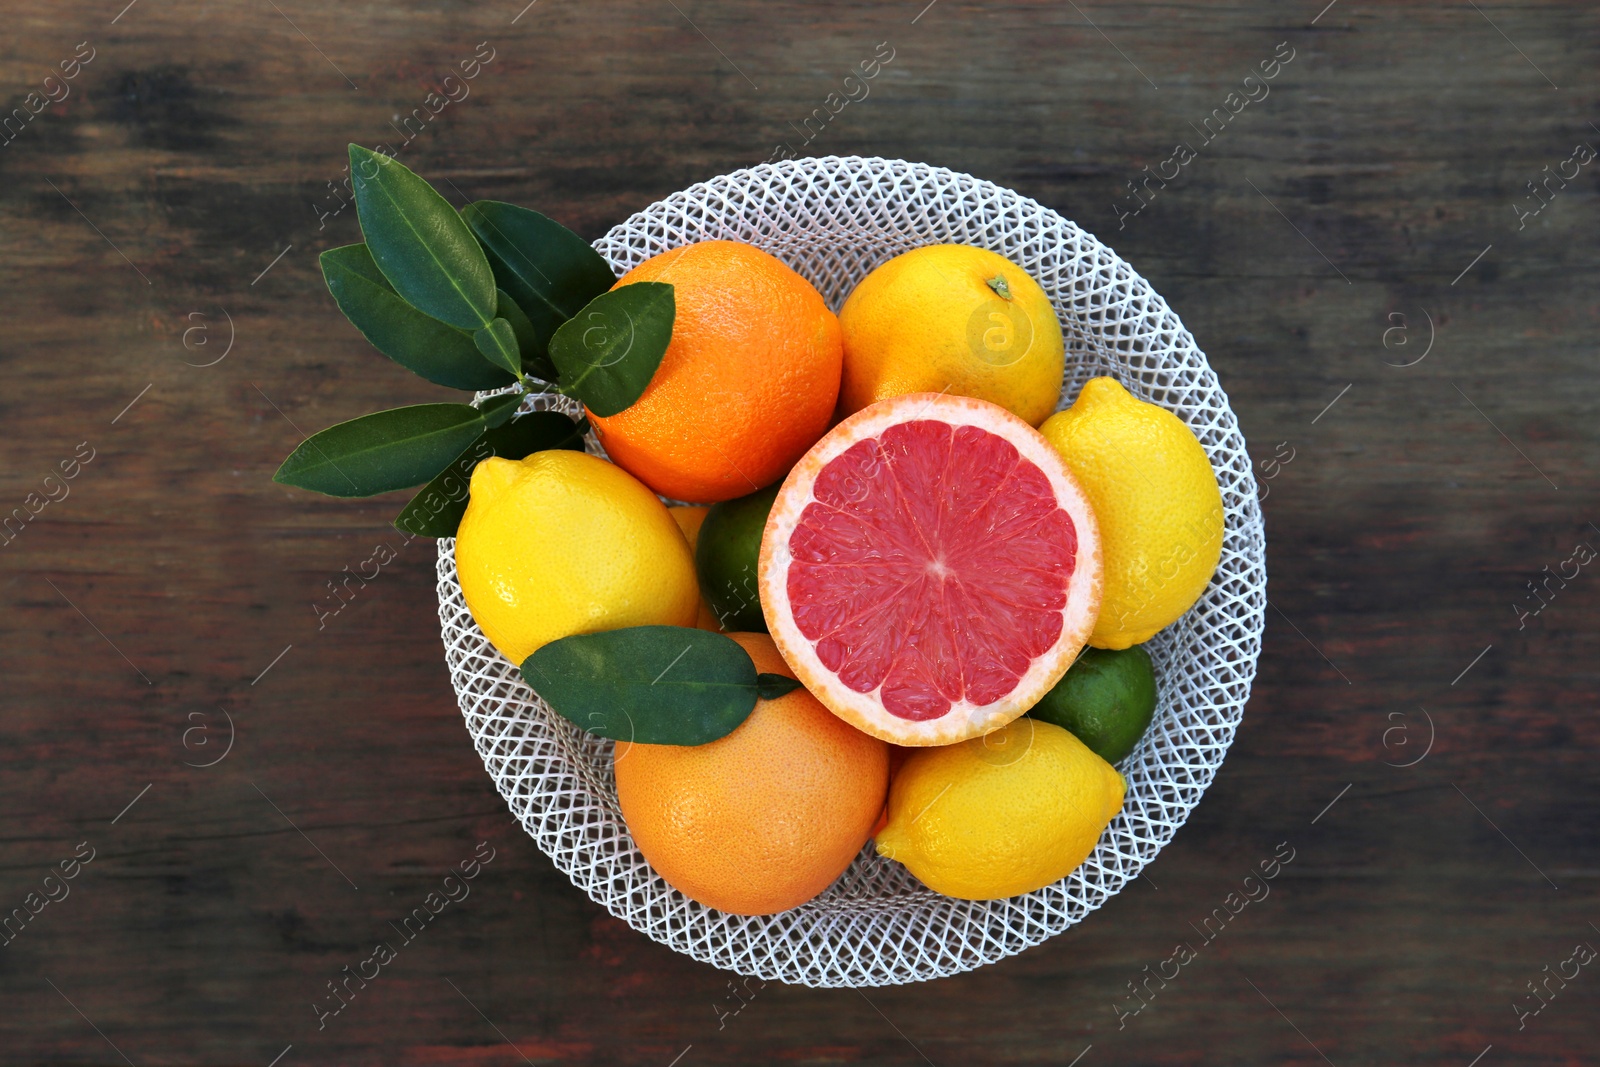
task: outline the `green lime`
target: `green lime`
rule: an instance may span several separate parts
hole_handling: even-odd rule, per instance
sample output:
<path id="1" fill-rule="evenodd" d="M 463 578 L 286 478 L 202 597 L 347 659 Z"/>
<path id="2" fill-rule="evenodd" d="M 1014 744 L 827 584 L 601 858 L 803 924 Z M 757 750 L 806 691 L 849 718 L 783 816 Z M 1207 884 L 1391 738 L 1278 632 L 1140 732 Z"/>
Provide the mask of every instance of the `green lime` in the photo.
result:
<path id="1" fill-rule="evenodd" d="M 746 496 L 711 506 L 700 529 L 695 560 L 701 590 L 708 607 L 727 632 L 768 632 L 759 598 L 757 573 L 762 536 L 768 515 L 782 482 Z"/>
<path id="2" fill-rule="evenodd" d="M 1150 724 L 1158 700 L 1150 656 L 1141 645 L 1125 649 L 1113 650 L 1085 647 L 1063 678 L 1028 713 L 1033 717 L 1065 728 L 1110 764 L 1116 764 L 1133 750 Z"/>

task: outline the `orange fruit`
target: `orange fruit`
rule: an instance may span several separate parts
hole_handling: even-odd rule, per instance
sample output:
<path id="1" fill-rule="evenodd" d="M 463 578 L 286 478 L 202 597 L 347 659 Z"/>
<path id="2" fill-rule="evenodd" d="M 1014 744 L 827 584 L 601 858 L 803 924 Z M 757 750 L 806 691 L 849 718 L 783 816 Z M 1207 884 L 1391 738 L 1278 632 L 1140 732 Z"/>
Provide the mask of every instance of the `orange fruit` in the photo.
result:
<path id="1" fill-rule="evenodd" d="M 1025 270 L 995 252 L 967 245 L 945 244 L 914 248 L 879 265 L 857 284 L 838 313 L 844 349 L 839 415 L 846 416 L 878 400 L 913 392 L 946 392 L 985 400 L 1002 406 L 1037 427 L 1056 409 L 1065 365 L 1062 327 L 1047 293 Z"/>
<path id="2" fill-rule="evenodd" d="M 610 458 L 666 498 L 695 503 L 713 503 L 742 496 L 777 481 L 828 427 L 838 395 L 843 354 L 838 321 L 811 284 L 775 257 L 748 244 L 719 240 L 692 244 L 664 252 L 635 267 L 616 284 L 663 281 L 674 285 L 676 311 L 671 342 L 651 383 L 635 404 L 611 417 L 589 416 Z"/>
<path id="3" fill-rule="evenodd" d="M 1065 673 L 1093 631 L 1103 591 L 1099 529 L 1087 496 L 1061 456 L 1036 429 L 997 405 L 967 397 L 912 393 L 873 404 L 838 424 L 795 466 L 775 498 L 762 539 L 757 585 L 770 634 L 798 678 L 831 710 L 858 729 L 895 744 L 916 747 L 952 744 L 1003 727 L 1033 706 Z"/>
<path id="4" fill-rule="evenodd" d="M 689 545 L 692 554 L 697 547 L 699 531 L 710 509 L 705 506 L 676 505 L 668 508 L 669 512 L 680 527 Z M 702 596 L 699 601 L 698 615 L 694 627 L 713 632 L 721 632 L 722 628 Z"/>
<path id="5" fill-rule="evenodd" d="M 711 908 L 742 915 L 770 914 L 799 906 L 828 887 L 859 853 L 884 806 L 887 790 L 888 746 L 841 721 L 801 687 L 775 700 L 760 700 L 749 718 L 727 736 L 697 747 L 617 743 L 614 761 L 618 800 L 634 842 L 656 872 L 686 896 Z M 734 633 L 731 637 L 749 652 L 759 672 L 793 676 L 767 635 Z"/>
<path id="6" fill-rule="evenodd" d="M 890 744 L 889 749 L 888 776 L 891 789 L 896 774 L 906 760 L 917 749 Z M 885 804 L 872 829 L 870 837 L 876 838 L 877 834 L 886 826 L 889 820 L 887 797 Z"/>

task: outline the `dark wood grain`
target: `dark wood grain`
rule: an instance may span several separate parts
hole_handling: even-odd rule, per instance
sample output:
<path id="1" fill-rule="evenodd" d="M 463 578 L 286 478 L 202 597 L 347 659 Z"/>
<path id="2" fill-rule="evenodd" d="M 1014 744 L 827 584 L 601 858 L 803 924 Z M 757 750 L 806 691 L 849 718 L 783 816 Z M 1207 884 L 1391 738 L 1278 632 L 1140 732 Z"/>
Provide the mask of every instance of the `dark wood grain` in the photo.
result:
<path id="1" fill-rule="evenodd" d="M 1511 1003 L 1582 940 L 1600 945 L 1596 697 L 1600 577 L 1586 569 L 1519 630 L 1525 584 L 1597 532 L 1596 163 L 1519 231 L 1512 204 L 1594 130 L 1600 13 L 1591 4 L 1245 3 L 614 4 L 474 4 L 313 5 L 71 1 L 5 11 L 0 36 L 0 96 L 11 110 L 84 40 L 95 57 L 0 153 L 0 515 L 20 505 L 85 441 L 95 458 L 0 551 L 5 711 L 0 721 L 0 909 L 16 908 L 83 841 L 96 857 L 0 954 L 0 1059 L 6 1063 L 269 1064 L 388 1064 L 1070 1064 L 1196 1064 L 1471 1064 L 1575 1064 L 1595 1059 L 1600 976 L 1586 970 L 1521 1031 Z M 494 197 L 537 206 L 591 237 L 667 192 L 770 156 L 775 145 L 930 161 L 1014 187 L 1099 233 L 1165 294 L 1210 355 L 1259 460 L 1292 447 L 1266 502 L 1272 609 L 1254 696 L 1228 762 L 1190 822 L 1143 877 L 1077 928 L 1018 958 L 940 983 L 859 993 L 769 986 L 720 1031 L 715 1011 L 728 977 L 638 936 L 571 887 L 508 816 L 462 730 L 436 635 L 431 541 L 399 546 L 391 501 L 333 502 L 271 484 L 270 473 L 304 433 L 372 409 L 442 396 L 370 352 L 323 292 L 315 253 L 357 237 L 353 211 L 319 222 L 349 141 L 381 142 L 482 41 L 495 58 L 400 154 L 458 199 Z M 320 1032 L 311 1003 L 483 840 L 497 850 L 466 901 L 451 907 Z M 1283 841 L 1297 851 L 1268 899 L 1252 905 L 1120 1031 L 1112 1005 Z M 1285 40 L 1296 57 L 1142 212 L 1118 225 L 1118 200 Z M 870 92 L 803 147 L 793 129 L 882 40 L 896 52 Z M 319 632 L 312 604 L 382 541 L 400 556 Z M 1408 348 L 1384 347 L 1391 312 L 1406 315 Z"/>

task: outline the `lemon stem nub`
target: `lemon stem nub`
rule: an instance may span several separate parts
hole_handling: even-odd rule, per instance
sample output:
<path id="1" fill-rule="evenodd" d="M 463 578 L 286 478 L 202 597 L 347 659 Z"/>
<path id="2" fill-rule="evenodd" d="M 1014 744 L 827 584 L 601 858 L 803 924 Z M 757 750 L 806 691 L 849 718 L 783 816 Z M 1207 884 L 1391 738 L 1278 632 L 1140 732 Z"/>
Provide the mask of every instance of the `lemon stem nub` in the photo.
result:
<path id="1" fill-rule="evenodd" d="M 986 284 L 999 296 L 1003 299 L 1009 301 L 1012 297 L 1009 287 L 1004 277 L 999 274 L 994 277 L 986 280 Z"/>

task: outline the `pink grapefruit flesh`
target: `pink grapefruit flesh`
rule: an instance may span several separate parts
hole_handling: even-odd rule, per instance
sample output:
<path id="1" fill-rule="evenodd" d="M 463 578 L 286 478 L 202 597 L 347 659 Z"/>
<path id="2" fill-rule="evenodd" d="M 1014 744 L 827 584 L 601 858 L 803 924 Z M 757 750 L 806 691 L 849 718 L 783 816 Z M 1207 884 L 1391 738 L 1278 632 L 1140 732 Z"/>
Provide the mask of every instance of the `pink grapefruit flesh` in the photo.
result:
<path id="1" fill-rule="evenodd" d="M 980 400 L 936 394 L 911 394 L 878 402 L 847 418 L 820 440 L 793 469 L 775 499 L 763 536 L 759 572 L 761 602 L 771 635 L 796 675 L 836 715 L 873 736 L 907 747 L 950 744 L 989 732 L 1022 715 L 1066 672 L 1091 633 L 1099 610 L 1102 582 L 1098 529 L 1087 498 L 1058 454 L 1033 427 L 1000 407 Z"/>

